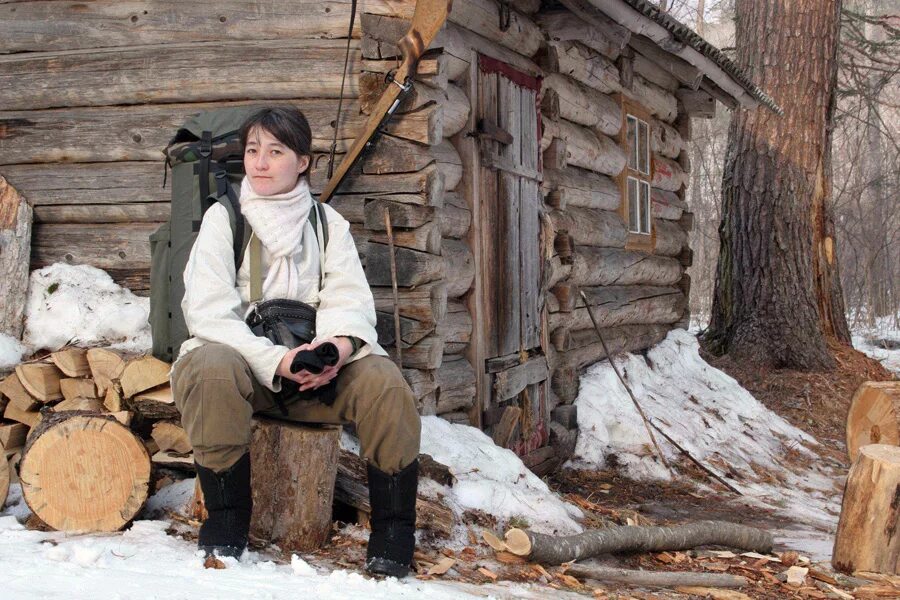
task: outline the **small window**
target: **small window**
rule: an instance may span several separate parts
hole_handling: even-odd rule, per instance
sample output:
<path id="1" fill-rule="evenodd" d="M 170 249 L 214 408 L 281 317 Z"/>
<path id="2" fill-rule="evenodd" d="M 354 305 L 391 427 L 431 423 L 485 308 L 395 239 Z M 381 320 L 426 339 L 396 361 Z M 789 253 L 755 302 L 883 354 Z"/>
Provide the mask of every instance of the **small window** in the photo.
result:
<path id="1" fill-rule="evenodd" d="M 650 175 L 650 156 L 649 127 L 647 123 L 632 115 L 627 115 L 628 168 L 645 175 Z"/>
<path id="2" fill-rule="evenodd" d="M 626 176 L 626 189 L 628 228 L 631 233 L 650 235 L 651 231 L 650 202 L 650 183 L 651 169 L 650 146 L 650 130 L 647 121 L 643 120 L 632 114 L 626 114 L 626 133 L 625 137 L 627 161 Z"/>
<path id="3" fill-rule="evenodd" d="M 627 179 L 627 186 L 628 212 L 629 231 L 641 234 L 650 234 L 650 186 L 648 182 L 629 176 Z"/>

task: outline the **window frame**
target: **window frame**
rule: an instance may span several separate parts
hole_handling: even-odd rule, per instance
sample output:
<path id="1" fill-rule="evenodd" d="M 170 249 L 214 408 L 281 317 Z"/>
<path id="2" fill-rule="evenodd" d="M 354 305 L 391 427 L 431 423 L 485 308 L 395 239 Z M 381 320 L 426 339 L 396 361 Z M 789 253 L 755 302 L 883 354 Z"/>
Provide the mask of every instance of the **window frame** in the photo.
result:
<path id="1" fill-rule="evenodd" d="M 622 125 L 618 139 L 619 144 L 626 156 L 626 164 L 617 179 L 621 194 L 620 214 L 627 230 L 626 249 L 642 250 L 652 252 L 656 235 L 652 213 L 652 183 L 655 166 L 652 149 L 652 118 L 650 112 L 640 104 L 620 94 L 619 99 L 622 112 Z M 639 156 L 642 124 L 646 129 L 646 146 L 644 156 Z M 635 216 L 638 226 L 632 227 L 632 206 L 637 209 Z M 633 122 L 634 144 L 631 143 L 630 130 Z M 636 192 L 634 200 L 630 193 L 632 189 Z M 629 183 L 636 182 L 633 189 Z"/>

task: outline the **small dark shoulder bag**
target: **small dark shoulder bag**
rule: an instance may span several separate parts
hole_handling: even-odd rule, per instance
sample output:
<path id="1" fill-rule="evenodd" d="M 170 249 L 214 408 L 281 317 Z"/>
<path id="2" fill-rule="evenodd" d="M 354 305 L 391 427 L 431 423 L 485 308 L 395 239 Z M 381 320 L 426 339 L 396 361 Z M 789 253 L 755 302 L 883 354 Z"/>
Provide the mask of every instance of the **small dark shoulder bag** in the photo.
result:
<path id="1" fill-rule="evenodd" d="M 255 335 L 269 339 L 274 344 L 292 348 L 312 342 L 316 335 L 316 309 L 307 303 L 289 299 L 273 299 L 260 302 L 262 295 L 261 256 L 261 241 L 253 234 L 249 243 L 250 275 L 250 300 L 253 307 L 245 321 Z M 299 400 L 315 399 L 329 405 L 335 401 L 335 380 L 315 390 L 300 391 L 297 383 L 283 378 L 281 391 L 275 394 L 275 401 L 283 414 L 287 416 L 286 404 Z M 337 347 L 328 342 L 311 351 L 299 352 L 291 364 L 291 372 L 306 370 L 317 374 L 327 366 L 336 364 L 339 357 Z M 314 201 L 309 216 L 318 240 L 320 263 L 319 289 L 321 289 L 324 276 L 325 253 L 327 244 L 327 220 L 320 202 Z"/>

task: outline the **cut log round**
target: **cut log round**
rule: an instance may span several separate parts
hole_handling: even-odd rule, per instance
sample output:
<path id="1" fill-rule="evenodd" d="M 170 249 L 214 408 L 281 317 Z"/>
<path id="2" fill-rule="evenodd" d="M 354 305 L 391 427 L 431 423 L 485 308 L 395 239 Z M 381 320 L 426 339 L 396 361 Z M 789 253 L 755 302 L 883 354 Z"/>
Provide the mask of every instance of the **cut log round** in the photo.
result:
<path id="1" fill-rule="evenodd" d="M 127 428 L 110 416 L 68 412 L 46 415 L 28 438 L 20 465 L 20 476 L 25 500 L 33 512 L 43 521 L 55 529 L 65 531 L 116 531 L 133 519 L 147 499 L 150 479 L 150 458 L 142 442 Z"/>
<path id="2" fill-rule="evenodd" d="M 862 384 L 854 394 L 847 417 L 846 441 L 848 453 L 852 462 L 856 460 L 860 447 L 870 444 L 884 444 L 900 446 L 900 382 L 876 382 L 870 381 Z"/>
<path id="3" fill-rule="evenodd" d="M 881 444 L 872 444 L 859 449 L 858 456 L 848 475 L 835 542 L 832 563 L 837 570 L 847 573 L 858 571 L 869 571 L 893 575 L 900 573 L 900 499 L 900 447 Z"/>
<path id="4" fill-rule="evenodd" d="M 572 536 L 553 536 L 515 528 L 508 530 L 505 536 L 506 545 L 510 552 L 519 556 L 527 557 L 530 561 L 553 565 L 614 552 L 677 550 L 688 549 L 703 545 L 718 545 L 764 553 L 769 552 L 774 544 L 771 534 L 759 529 L 718 521 L 700 521 L 673 527 L 648 527 L 622 526 L 596 530 L 590 530 Z"/>

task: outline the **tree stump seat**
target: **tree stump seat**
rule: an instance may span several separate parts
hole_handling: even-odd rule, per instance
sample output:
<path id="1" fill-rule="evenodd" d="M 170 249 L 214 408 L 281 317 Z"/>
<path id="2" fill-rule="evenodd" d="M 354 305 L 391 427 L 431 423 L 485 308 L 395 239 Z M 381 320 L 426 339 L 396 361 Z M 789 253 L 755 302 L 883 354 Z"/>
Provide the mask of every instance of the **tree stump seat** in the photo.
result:
<path id="1" fill-rule="evenodd" d="M 332 504 L 339 457 L 341 428 L 337 426 L 299 424 L 279 420 L 255 418 L 251 432 L 251 482 L 253 505 L 250 534 L 256 538 L 276 544 L 284 550 L 311 551 L 320 547 L 330 536 L 332 520 Z M 202 520 L 205 516 L 199 482 L 195 489 L 194 516 Z"/>

